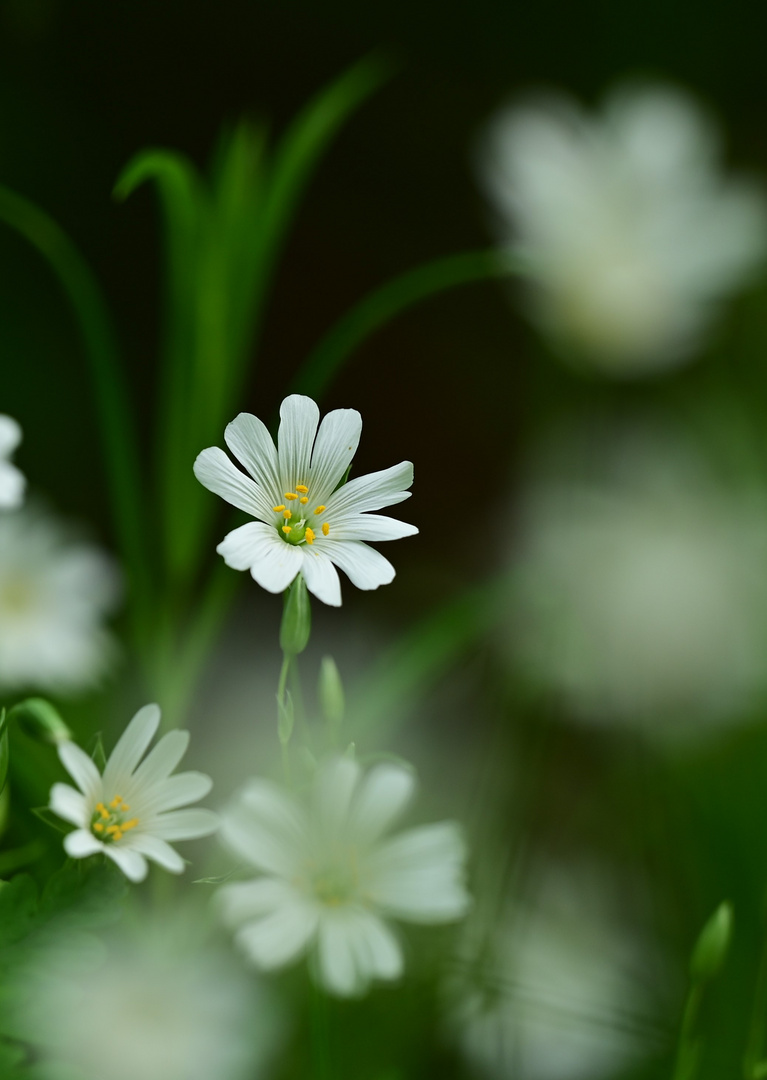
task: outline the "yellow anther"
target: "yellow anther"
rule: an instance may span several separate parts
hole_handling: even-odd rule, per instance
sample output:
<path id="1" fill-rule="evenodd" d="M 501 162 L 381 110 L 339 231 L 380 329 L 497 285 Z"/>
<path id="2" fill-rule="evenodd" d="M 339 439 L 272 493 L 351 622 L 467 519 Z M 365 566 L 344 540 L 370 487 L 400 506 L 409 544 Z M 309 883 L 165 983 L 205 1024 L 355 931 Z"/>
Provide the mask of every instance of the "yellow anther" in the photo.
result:
<path id="1" fill-rule="evenodd" d="M 330 530 L 330 526 L 327 522 L 322 524 L 322 531 L 324 536 L 328 536 Z"/>
<path id="2" fill-rule="evenodd" d="M 98 832 L 103 832 L 104 830 L 104 825 L 100 822 L 95 822 L 93 826 L 93 829 Z"/>
<path id="3" fill-rule="evenodd" d="M 118 828 L 113 834 L 112 840 L 117 841 L 121 840 L 123 836 L 123 832 Z"/>
<path id="4" fill-rule="evenodd" d="M 292 518 L 292 512 L 289 510 L 285 509 L 284 511 L 283 509 L 283 516 L 287 522 L 288 521 Z"/>
<path id="5" fill-rule="evenodd" d="M 123 797 L 118 795 L 113 798 L 109 805 L 113 809 L 117 809 L 119 805 L 123 802 Z"/>
<path id="6" fill-rule="evenodd" d="M 123 812 L 130 810 L 130 806 L 126 803 L 122 803 L 119 809 Z"/>
<path id="7" fill-rule="evenodd" d="M 286 536 L 289 535 L 293 528 L 289 525 L 284 525 L 281 530 Z"/>
<path id="8" fill-rule="evenodd" d="M 285 499 L 288 501 L 292 501 L 297 499 L 298 495 L 293 492 L 285 492 Z"/>
<path id="9" fill-rule="evenodd" d="M 124 823 L 120 826 L 123 832 L 127 831 L 136 827 L 139 822 L 138 818 L 134 818 Z"/>
<path id="10" fill-rule="evenodd" d="M 106 827 L 107 834 L 114 836 L 114 834 L 120 832 L 120 828 L 117 824 L 113 824 Z"/>
<path id="11" fill-rule="evenodd" d="M 321 513 L 326 509 L 326 505 L 320 505 L 315 508 L 314 513 L 315 515 L 319 515 Z"/>
<path id="12" fill-rule="evenodd" d="M 306 505 L 308 502 L 308 497 L 306 496 L 302 496 L 299 500 L 301 504 Z"/>
<path id="13" fill-rule="evenodd" d="M 307 528 L 305 532 L 305 538 L 306 542 L 310 545 L 314 543 L 315 535 L 311 528 Z"/>
<path id="14" fill-rule="evenodd" d="M 98 811 L 102 818 L 107 819 L 111 816 L 102 802 L 96 803 L 96 810 Z"/>
<path id="15" fill-rule="evenodd" d="M 302 494 L 307 494 L 309 489 L 306 485 L 300 484 L 296 486 L 296 491 Z"/>
<path id="16" fill-rule="evenodd" d="M 281 504 L 273 507 L 273 511 L 278 513 L 281 512 L 285 510 L 285 504 Z"/>

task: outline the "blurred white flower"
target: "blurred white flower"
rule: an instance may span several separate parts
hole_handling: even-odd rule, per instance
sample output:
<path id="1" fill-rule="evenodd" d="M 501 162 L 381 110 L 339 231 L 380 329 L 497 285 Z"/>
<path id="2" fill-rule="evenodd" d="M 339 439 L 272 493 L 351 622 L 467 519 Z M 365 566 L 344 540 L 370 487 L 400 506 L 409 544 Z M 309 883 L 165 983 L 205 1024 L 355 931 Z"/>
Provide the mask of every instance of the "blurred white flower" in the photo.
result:
<path id="1" fill-rule="evenodd" d="M 560 695 L 570 713 L 587 722 L 635 721 L 657 736 L 699 735 L 708 724 L 722 723 L 743 714 L 767 688 L 767 504 L 764 496 L 718 483 L 699 460 L 686 455 L 677 443 L 644 439 L 602 440 L 591 430 L 587 437 L 599 462 L 585 463 L 574 439 L 560 445 L 554 470 L 530 482 L 520 504 L 520 540 L 514 555 L 511 646 L 517 663 Z"/>
<path id="2" fill-rule="evenodd" d="M 462 918 L 470 903 L 463 881 L 465 847 L 457 825 L 447 822 L 415 828 L 388 839 L 386 835 L 413 795 L 415 779 L 407 768 L 386 763 L 375 766 L 365 775 L 358 764 L 345 758 L 333 758 L 320 765 L 306 805 L 268 780 L 251 780 L 223 817 L 222 837 L 233 852 L 255 866 L 263 875 L 255 881 L 224 886 L 218 893 L 226 922 L 237 928 L 236 941 L 256 966 L 266 970 L 286 965 L 315 943 L 318 980 L 332 993 L 346 997 L 363 993 L 372 979 L 395 980 L 403 971 L 402 950 L 387 921 L 389 917 L 419 923 L 442 923 Z"/>
<path id="3" fill-rule="evenodd" d="M 21 429 L 17 422 L 7 415 L 0 414 L 0 509 L 14 509 L 21 505 L 23 499 L 26 483 L 24 476 L 9 460 L 11 455 L 21 441 Z"/>
<path id="4" fill-rule="evenodd" d="M 465 939 L 457 971 L 448 988 L 452 1004 L 448 1011 L 450 1036 L 458 1042 L 473 1071 L 494 1080 L 592 1080 L 613 1076 L 664 1049 L 663 1011 L 658 1000 L 668 973 L 659 971 L 659 959 L 640 936 L 631 934 L 624 920 L 616 920 L 603 881 L 590 867 L 568 868 L 549 866 L 540 874 L 523 902 L 508 912 L 479 958 Z"/>
<path id="5" fill-rule="evenodd" d="M 715 125 L 684 92 L 665 86 L 640 86 L 613 92 L 599 117 L 590 118 L 566 97 L 503 110 L 491 125 L 482 151 L 481 168 L 484 184 L 498 212 L 502 240 L 513 245 L 528 258 L 536 285 L 533 295 L 537 318 L 549 331 L 592 364 L 614 375 L 639 374 L 674 365 L 689 357 L 709 325 L 717 303 L 749 277 L 767 252 L 767 212 L 761 193 L 743 181 L 723 178 L 720 166 L 720 139 Z"/>
<path id="6" fill-rule="evenodd" d="M 80 790 L 59 782 L 53 785 L 49 806 L 58 816 L 78 827 L 64 838 L 65 851 L 73 858 L 83 858 L 100 852 L 110 857 L 130 880 L 139 882 L 147 875 L 147 857 L 173 873 L 181 873 L 185 866 L 184 860 L 167 841 L 191 839 L 211 834 L 218 826 L 218 816 L 205 809 L 177 809 L 206 796 L 212 786 L 212 780 L 202 773 L 188 772 L 170 776 L 187 749 L 189 732 L 177 730 L 167 733 L 141 763 L 142 758 L 159 726 L 160 711 L 157 705 L 147 705 L 136 713 L 109 757 L 102 777 L 91 758 L 74 743 L 65 741 L 58 746 L 59 757 Z"/>
<path id="7" fill-rule="evenodd" d="M 72 539 L 55 519 L 37 507 L 27 507 L 15 513 L 0 515 L 0 689 L 35 688 L 70 694 L 95 683 L 104 673 L 112 656 L 113 642 L 103 626 L 105 616 L 115 607 L 119 592 L 119 575 L 114 562 L 94 546 Z"/>
<path id="8" fill-rule="evenodd" d="M 225 954 L 191 940 L 179 941 L 173 925 L 159 924 L 149 932 L 116 935 L 85 966 L 80 958 L 71 955 L 68 969 L 55 972 L 61 961 L 53 960 L 48 973 L 30 972 L 26 1006 L 30 1035 L 46 1065 L 72 1068 L 82 1080 L 251 1080 L 266 1074 L 267 1061 L 281 1036 L 282 1023 L 266 993 Z M 38 968 L 45 965 L 46 955 L 38 956 Z"/>
<path id="9" fill-rule="evenodd" d="M 340 606 L 342 597 L 336 566 L 343 570 L 355 586 L 366 591 L 391 582 L 396 574 L 391 563 L 362 540 L 385 541 L 416 534 L 416 527 L 395 519 L 367 513 L 408 499 L 414 466 L 408 462 L 353 480 L 339 488 L 359 443 L 363 420 L 356 410 L 340 409 L 327 414 L 319 426 L 319 408 L 309 397 L 293 395 L 283 400 L 277 450 L 264 424 L 252 414 L 242 413 L 226 427 L 225 440 L 230 450 L 246 468 L 250 476 L 239 471 L 218 447 L 204 449 L 193 464 L 196 477 L 204 486 L 257 519 L 230 532 L 216 548 L 230 568 L 249 571 L 258 584 L 272 593 L 283 592 L 300 572 L 310 592 L 326 604 Z"/>

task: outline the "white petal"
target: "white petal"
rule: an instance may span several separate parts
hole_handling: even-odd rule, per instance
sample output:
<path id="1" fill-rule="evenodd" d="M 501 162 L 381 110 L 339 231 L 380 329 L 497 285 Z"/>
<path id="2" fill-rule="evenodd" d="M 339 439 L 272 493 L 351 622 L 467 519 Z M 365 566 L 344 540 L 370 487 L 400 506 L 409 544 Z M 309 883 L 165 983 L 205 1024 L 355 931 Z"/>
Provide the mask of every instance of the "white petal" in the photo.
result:
<path id="1" fill-rule="evenodd" d="M 398 978 L 403 972 L 403 959 L 400 945 L 389 927 L 377 916 L 365 910 L 359 910 L 356 914 L 360 939 L 364 944 L 367 955 L 367 967 L 370 975 L 380 978 L 390 980 Z"/>
<path id="2" fill-rule="evenodd" d="M 174 811 L 156 816 L 146 821 L 146 829 L 162 839 L 171 840 L 181 840 L 192 839 L 212 834 L 219 828 L 220 822 L 219 816 L 209 810 L 197 808 Z"/>
<path id="3" fill-rule="evenodd" d="M 91 759 L 82 749 L 72 742 L 62 742 L 57 749 L 60 760 L 89 802 L 94 803 L 100 798 L 102 788 L 101 777 L 96 766 Z"/>
<path id="4" fill-rule="evenodd" d="M 296 899 L 296 890 L 285 881 L 272 878 L 264 878 L 253 881 L 232 883 L 224 885 L 217 891 L 215 898 L 226 924 L 233 927 L 283 908 Z"/>
<path id="5" fill-rule="evenodd" d="M 365 991 L 372 977 L 395 978 L 402 972 L 402 959 L 398 944 L 380 919 L 361 908 L 342 907 L 323 911 L 319 929 L 319 958 L 322 981 L 328 990 L 342 996 L 356 996 Z"/>
<path id="6" fill-rule="evenodd" d="M 312 504 L 326 503 L 345 473 L 358 447 L 362 428 L 362 418 L 357 410 L 347 409 L 338 409 L 327 414 L 320 425 L 312 455 L 309 485 Z"/>
<path id="7" fill-rule="evenodd" d="M 24 475 L 14 466 L 7 462 L 0 461 L 0 507 L 7 509 L 15 509 L 21 505 L 26 487 L 26 481 Z"/>
<path id="8" fill-rule="evenodd" d="M 400 502 L 410 497 L 411 493 L 407 489 L 413 484 L 413 464 L 406 461 L 390 468 L 356 478 L 345 485 L 328 500 L 328 513 L 358 513 L 377 510 Z"/>
<path id="9" fill-rule="evenodd" d="M 281 421 L 278 433 L 278 449 L 280 470 L 283 492 L 294 491 L 297 484 L 307 484 L 310 474 L 311 453 L 319 419 L 319 409 L 312 399 L 301 395 L 291 395 L 283 401 L 280 409 Z"/>
<path id="10" fill-rule="evenodd" d="M 196 801 L 206 796 L 212 788 L 212 779 L 205 774 L 189 771 L 170 777 L 155 788 L 147 799 L 143 808 L 145 814 L 150 815 L 177 808 Z"/>
<path id="11" fill-rule="evenodd" d="M 391 563 L 376 550 L 359 541 L 339 540 L 326 547 L 329 555 L 337 566 L 344 571 L 354 585 L 361 590 L 372 590 L 389 583 L 395 578 L 395 570 Z"/>
<path id="12" fill-rule="evenodd" d="M 463 883 L 463 866 L 465 858 L 465 848 L 460 831 L 454 823 L 444 822 L 411 830 L 384 843 L 366 858 L 367 889 L 374 903 L 387 912 L 401 918 L 418 922 L 435 922 L 450 921 L 462 917 L 468 909 L 470 900 Z"/>
<path id="13" fill-rule="evenodd" d="M 302 555 L 301 568 L 307 587 L 311 593 L 324 603 L 333 606 L 341 606 L 341 589 L 338 575 L 328 555 L 308 545 L 302 545 L 300 549 Z"/>
<path id="14" fill-rule="evenodd" d="M 84 796 L 68 785 L 61 783 L 55 783 L 52 788 L 50 794 L 50 809 L 60 817 L 68 822 L 85 828 L 89 823 L 88 805 Z"/>
<path id="15" fill-rule="evenodd" d="M 193 467 L 196 478 L 209 490 L 218 495 L 234 506 L 259 519 L 271 520 L 272 516 L 270 497 L 260 489 L 253 480 L 236 468 L 223 450 L 218 447 L 204 449 L 198 456 Z"/>
<path id="16" fill-rule="evenodd" d="M 155 704 L 150 704 L 140 709 L 135 715 L 120 738 L 108 760 L 104 771 L 103 782 L 104 791 L 108 798 L 113 794 L 125 794 L 118 791 L 114 785 L 126 782 L 135 769 L 153 737 L 159 725 L 161 715 L 159 707 Z"/>
<path id="17" fill-rule="evenodd" d="M 335 757 L 324 763 L 316 775 L 314 783 L 312 821 L 316 823 L 319 832 L 326 842 L 334 842 L 344 830 L 347 824 L 351 802 L 362 775 L 362 770 L 356 762 L 346 757 Z"/>
<path id="18" fill-rule="evenodd" d="M 218 547 L 217 551 L 223 555 L 227 564 L 236 569 L 249 569 L 252 577 L 265 589 L 273 593 L 279 593 L 289 586 L 301 568 L 302 556 L 299 548 L 285 542 L 279 537 L 276 528 L 254 521 L 231 532 Z"/>
<path id="19" fill-rule="evenodd" d="M 362 780 L 350 813 L 354 835 L 363 846 L 379 839 L 403 813 L 415 792 L 416 780 L 414 771 L 395 764 L 383 763 L 373 767 Z"/>
<path id="20" fill-rule="evenodd" d="M 236 935 L 237 943 L 257 966 L 267 970 L 283 966 L 300 954 L 316 931 L 318 922 L 318 911 L 313 905 L 297 899 L 264 918 L 243 927 Z"/>
<path id="21" fill-rule="evenodd" d="M 22 436 L 21 428 L 17 421 L 11 417 L 5 414 L 0 414 L 0 457 L 7 457 L 20 444 Z"/>
<path id="22" fill-rule="evenodd" d="M 100 841 L 87 829 L 79 829 L 64 836 L 63 844 L 68 856 L 75 858 L 83 858 L 105 850 L 106 846 Z"/>
<path id="23" fill-rule="evenodd" d="M 319 929 L 319 965 L 321 978 L 325 988 L 331 992 L 343 996 L 354 996 L 363 990 L 362 980 L 358 973 L 356 961 L 354 925 L 344 918 L 344 913 L 329 913 L 324 913 Z"/>
<path id="24" fill-rule="evenodd" d="M 147 874 L 148 868 L 145 858 L 137 851 L 122 846 L 118 843 L 103 845 L 104 853 L 113 860 L 128 879 L 134 882 L 143 881 Z"/>
<path id="25" fill-rule="evenodd" d="M 146 790 L 163 780 L 167 780 L 171 772 L 176 768 L 187 749 L 190 737 L 188 731 L 174 730 L 163 736 L 141 764 L 134 774 L 131 786 L 134 791 Z"/>
<path id="26" fill-rule="evenodd" d="M 260 419 L 250 413 L 240 413 L 227 427 L 225 433 L 225 441 L 234 455 L 246 468 L 260 486 L 266 499 L 275 498 L 278 502 L 282 501 L 282 495 L 277 452 L 268 430 Z"/>
<path id="27" fill-rule="evenodd" d="M 288 878 L 293 877 L 304 858 L 308 857 L 307 824 L 303 811 L 281 788 L 268 781 L 253 781 L 236 797 L 222 815 L 221 838 L 235 854 L 248 860 L 258 869 Z"/>
<path id="28" fill-rule="evenodd" d="M 162 839 L 156 836 L 144 833 L 142 834 L 131 834 L 129 840 L 129 849 L 147 857 L 169 871 L 175 873 L 182 873 L 185 868 L 185 861 L 171 846 Z"/>
<path id="29" fill-rule="evenodd" d="M 366 514 L 350 514 L 339 518 L 334 518 L 331 525 L 333 538 L 341 540 L 360 540 L 385 541 L 398 539 L 418 534 L 418 528 L 408 523 L 382 515 Z"/>

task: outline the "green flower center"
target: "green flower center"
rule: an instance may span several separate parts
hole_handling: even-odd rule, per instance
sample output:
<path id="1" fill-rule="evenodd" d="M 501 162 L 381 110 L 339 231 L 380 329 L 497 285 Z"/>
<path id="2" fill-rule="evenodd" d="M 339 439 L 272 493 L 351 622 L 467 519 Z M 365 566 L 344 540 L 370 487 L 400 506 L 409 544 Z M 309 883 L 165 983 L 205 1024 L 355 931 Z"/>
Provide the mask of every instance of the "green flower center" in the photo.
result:
<path id="1" fill-rule="evenodd" d="M 121 840 L 126 832 L 136 827 L 139 822 L 137 817 L 125 820 L 130 807 L 119 794 L 112 799 L 107 806 L 102 802 L 97 803 L 91 820 L 90 828 L 94 835 L 106 845 Z"/>
<path id="2" fill-rule="evenodd" d="M 275 523 L 280 535 L 284 541 L 295 546 L 304 543 L 313 544 L 319 531 L 324 536 L 328 536 L 330 529 L 328 522 L 322 520 L 326 507 L 322 504 L 310 509 L 311 505 L 308 485 L 298 484 L 295 491 L 284 492 L 285 502 L 274 506 L 273 510 L 277 516 Z"/>

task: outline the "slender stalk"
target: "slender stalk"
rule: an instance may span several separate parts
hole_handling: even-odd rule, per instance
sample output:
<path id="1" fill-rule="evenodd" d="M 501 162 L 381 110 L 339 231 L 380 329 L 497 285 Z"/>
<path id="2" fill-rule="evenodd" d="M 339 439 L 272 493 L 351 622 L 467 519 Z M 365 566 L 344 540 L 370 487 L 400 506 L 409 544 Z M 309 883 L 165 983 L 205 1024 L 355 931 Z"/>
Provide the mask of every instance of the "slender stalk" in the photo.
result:
<path id="1" fill-rule="evenodd" d="M 767 933 L 765 931 L 758 971 L 754 998 L 754 1002 L 744 1058 L 744 1075 L 747 1080 L 751 1080 L 760 1075 L 758 1068 L 765 1055 L 765 1027 L 767 1023 Z M 763 930 L 767 931 L 767 919 L 763 919 Z"/>
<path id="2" fill-rule="evenodd" d="M 293 380 L 292 389 L 316 398 L 321 395 L 351 353 L 367 338 L 397 315 L 425 299 L 448 289 L 478 281 L 505 277 L 528 272 L 524 260 L 507 254 L 501 255 L 494 249 L 444 257 L 408 271 L 388 282 L 367 296 L 342 317 L 306 359 Z"/>
<path id="3" fill-rule="evenodd" d="M 330 1035 L 329 1012 L 329 1003 L 326 993 L 319 987 L 312 987 L 310 1003 L 311 1038 L 312 1042 L 314 1070 L 316 1080 L 338 1080 L 337 1076 L 333 1074 Z"/>
<path id="4" fill-rule="evenodd" d="M 692 1080 L 698 1070 L 699 1054 L 700 1047 L 694 1036 L 694 1031 L 703 996 L 704 984 L 695 980 L 690 987 L 685 1004 L 679 1038 L 677 1056 L 672 1080 Z"/>

